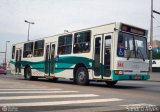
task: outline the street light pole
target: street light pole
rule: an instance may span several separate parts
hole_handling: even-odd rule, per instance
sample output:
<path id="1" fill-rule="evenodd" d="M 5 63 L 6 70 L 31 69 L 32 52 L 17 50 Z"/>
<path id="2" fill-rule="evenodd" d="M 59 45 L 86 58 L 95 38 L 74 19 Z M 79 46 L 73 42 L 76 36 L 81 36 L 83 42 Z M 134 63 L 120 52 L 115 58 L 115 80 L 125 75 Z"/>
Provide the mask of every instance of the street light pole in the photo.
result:
<path id="1" fill-rule="evenodd" d="M 28 36 L 27 41 L 29 41 L 29 36 L 30 24 L 36 24 L 34 22 L 30 22 L 26 20 L 24 21 L 29 24 L 28 29 Z"/>
<path id="2" fill-rule="evenodd" d="M 30 24 L 29 22 L 28 31 L 28 36 L 27 41 L 29 41 L 29 34 Z"/>
<path id="3" fill-rule="evenodd" d="M 151 16 L 150 29 L 150 45 L 153 46 L 153 0 L 151 0 Z M 149 64 L 150 74 L 152 71 L 152 50 L 150 50 L 150 57 Z"/>
<path id="4" fill-rule="evenodd" d="M 5 65 L 5 70 L 7 70 L 7 60 L 6 62 L 7 58 L 6 60 L 7 54 L 7 43 L 11 42 L 10 41 L 6 41 L 6 45 L 5 56 L 5 63 L 4 61 Z"/>

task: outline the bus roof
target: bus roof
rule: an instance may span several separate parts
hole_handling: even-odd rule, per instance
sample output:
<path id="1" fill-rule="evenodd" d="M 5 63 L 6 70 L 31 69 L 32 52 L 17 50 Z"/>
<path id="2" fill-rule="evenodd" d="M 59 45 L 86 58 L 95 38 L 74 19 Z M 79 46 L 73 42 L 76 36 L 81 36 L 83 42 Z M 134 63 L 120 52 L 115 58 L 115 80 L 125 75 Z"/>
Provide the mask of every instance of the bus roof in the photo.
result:
<path id="1" fill-rule="evenodd" d="M 147 30 L 143 28 L 142 28 L 132 25 L 126 23 L 120 22 L 113 22 L 111 23 L 100 25 L 95 26 L 81 29 L 77 30 L 74 30 L 70 32 L 62 33 L 57 34 L 49 36 L 48 36 L 41 38 L 36 39 L 28 41 L 21 42 L 14 44 L 13 45 L 13 46 L 17 44 L 25 43 L 32 42 L 39 40 L 46 39 L 44 38 L 49 38 L 55 36 L 60 36 L 66 34 L 68 34 L 81 31 L 88 30 L 93 28 L 102 27 L 103 26 L 115 24 L 115 25 L 117 28 L 122 24 L 126 25 L 140 29 L 142 29 L 146 31 L 147 32 L 149 31 Z"/>

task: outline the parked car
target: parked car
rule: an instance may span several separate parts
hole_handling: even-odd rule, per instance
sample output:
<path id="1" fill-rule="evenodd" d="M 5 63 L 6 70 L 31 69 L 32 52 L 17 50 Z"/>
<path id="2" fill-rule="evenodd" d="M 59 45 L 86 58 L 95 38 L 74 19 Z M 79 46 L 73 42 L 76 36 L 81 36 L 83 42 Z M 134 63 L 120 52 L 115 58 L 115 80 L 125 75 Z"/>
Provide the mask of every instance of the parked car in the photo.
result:
<path id="1" fill-rule="evenodd" d="M 1 65 L 0 67 L 0 74 L 2 74 L 6 75 L 6 71 Z"/>

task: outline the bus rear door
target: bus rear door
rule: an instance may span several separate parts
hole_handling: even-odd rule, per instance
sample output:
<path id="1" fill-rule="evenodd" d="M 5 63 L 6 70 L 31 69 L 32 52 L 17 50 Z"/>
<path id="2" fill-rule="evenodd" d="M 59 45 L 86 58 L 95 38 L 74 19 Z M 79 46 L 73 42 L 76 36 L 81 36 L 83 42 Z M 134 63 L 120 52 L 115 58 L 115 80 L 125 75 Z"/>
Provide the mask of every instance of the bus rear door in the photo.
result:
<path id="1" fill-rule="evenodd" d="M 17 50 L 16 48 L 16 54 L 15 67 L 16 74 L 21 74 L 21 64 L 22 52 L 22 48 L 18 48 Z"/>
<path id="2" fill-rule="evenodd" d="M 46 51 L 45 58 L 45 76 L 48 77 L 53 77 L 54 76 L 54 72 L 55 66 L 54 68 L 55 62 L 55 58 L 54 60 L 55 55 L 55 51 L 56 45 L 55 43 L 50 43 L 45 45 L 47 46 L 44 48 L 46 48 L 45 51 Z"/>

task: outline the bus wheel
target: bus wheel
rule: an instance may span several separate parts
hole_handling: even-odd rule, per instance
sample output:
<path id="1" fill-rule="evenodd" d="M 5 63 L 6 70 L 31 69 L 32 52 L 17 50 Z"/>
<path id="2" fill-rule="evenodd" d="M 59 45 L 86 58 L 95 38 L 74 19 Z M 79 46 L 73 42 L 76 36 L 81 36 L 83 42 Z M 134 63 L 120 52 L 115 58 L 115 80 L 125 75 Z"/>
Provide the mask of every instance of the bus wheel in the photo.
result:
<path id="1" fill-rule="evenodd" d="M 59 78 L 55 78 L 51 79 L 47 79 L 50 81 L 56 82 L 58 79 Z"/>
<path id="2" fill-rule="evenodd" d="M 27 80 L 32 80 L 31 69 L 30 67 L 27 67 L 24 72 L 24 78 Z"/>
<path id="3" fill-rule="evenodd" d="M 109 86 L 113 86 L 119 81 L 106 81 L 106 84 Z"/>
<path id="4" fill-rule="evenodd" d="M 76 78 L 75 76 L 76 80 L 76 83 L 80 85 L 88 85 L 89 83 L 88 72 L 86 68 L 84 67 L 79 67 L 76 72 Z"/>

